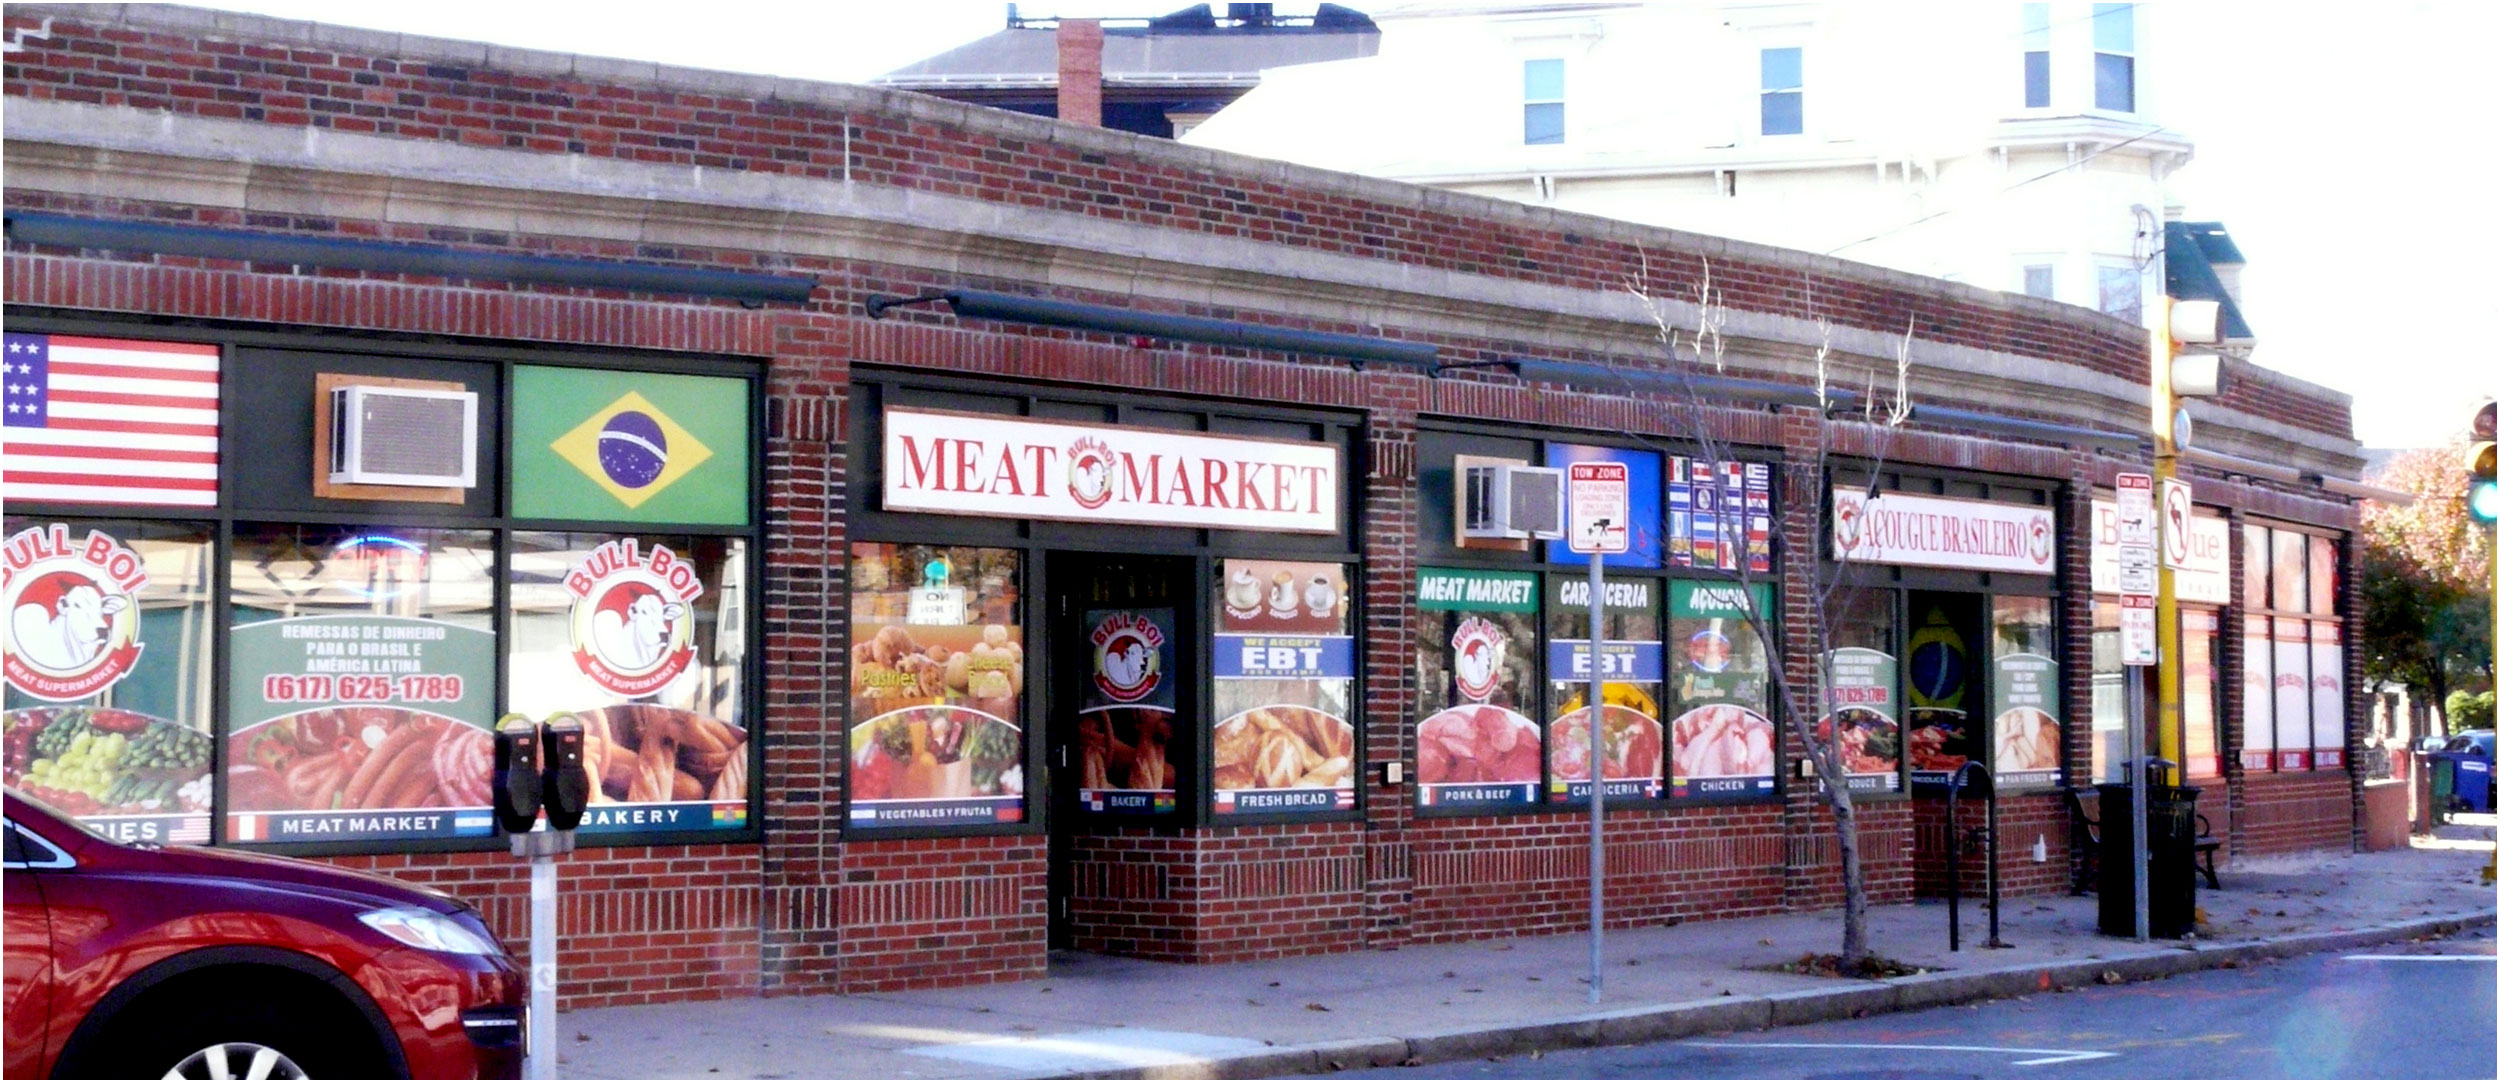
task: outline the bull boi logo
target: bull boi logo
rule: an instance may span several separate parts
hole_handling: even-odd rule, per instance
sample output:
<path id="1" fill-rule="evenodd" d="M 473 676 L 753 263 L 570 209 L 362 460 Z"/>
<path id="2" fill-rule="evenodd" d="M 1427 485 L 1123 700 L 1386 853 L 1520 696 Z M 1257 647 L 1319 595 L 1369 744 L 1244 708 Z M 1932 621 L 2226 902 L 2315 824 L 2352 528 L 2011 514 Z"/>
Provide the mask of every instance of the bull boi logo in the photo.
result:
<path id="1" fill-rule="evenodd" d="M 645 553 L 636 539 L 628 538 L 602 544 L 568 572 L 563 581 L 572 599 L 570 627 L 575 663 L 596 685 L 620 697 L 633 698 L 657 693 L 683 674 L 693 661 L 691 604 L 705 590 L 694 566 L 663 545 L 654 545 Z"/>
<path id="2" fill-rule="evenodd" d="M 627 508 L 635 508 L 678 481 L 714 454 L 709 448 L 637 392 L 629 392 L 599 410 L 548 446 Z"/>
<path id="3" fill-rule="evenodd" d="M 1066 467 L 1070 497 L 1081 507 L 1088 510 L 1098 510 L 1108 503 L 1114 494 L 1113 479 L 1114 454 L 1106 443 L 1094 436 L 1084 436 L 1072 443 L 1066 450 Z"/>
<path id="4" fill-rule="evenodd" d="M 1096 646 L 1094 679 L 1099 690 L 1115 703 L 1132 703 L 1150 696 L 1161 681 L 1160 654 L 1166 637 L 1162 629 L 1151 620 L 1134 613 L 1119 613 L 1106 618 L 1091 632 L 1090 640 Z"/>
<path id="5" fill-rule="evenodd" d="M 0 606 L 7 614 L 5 669 L 6 683 L 27 695 L 44 701 L 65 702 L 87 699 L 127 676 L 141 650 L 137 635 L 140 612 L 135 595 L 149 582 L 143 558 L 108 535 L 92 530 L 82 542 L 72 543 L 68 526 L 59 523 L 23 530 L 5 541 L 5 564 L 0 566 Z"/>
<path id="6" fill-rule="evenodd" d="M 1451 639 L 1453 677 L 1460 693 L 1467 700 L 1478 703 L 1488 702 L 1494 693 L 1502 675 L 1508 640 L 1501 628 L 1481 617 L 1471 615 L 1460 622 Z"/>

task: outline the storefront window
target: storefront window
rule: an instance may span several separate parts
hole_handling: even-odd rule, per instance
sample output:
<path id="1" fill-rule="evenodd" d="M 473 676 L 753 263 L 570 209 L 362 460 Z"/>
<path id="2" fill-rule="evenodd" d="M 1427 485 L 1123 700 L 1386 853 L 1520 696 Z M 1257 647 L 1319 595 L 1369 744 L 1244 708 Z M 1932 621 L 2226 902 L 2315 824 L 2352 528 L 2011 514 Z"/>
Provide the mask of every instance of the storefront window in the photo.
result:
<path id="1" fill-rule="evenodd" d="M 2006 788 L 2057 786 L 2062 780 L 2062 715 L 2060 711 L 2059 669 L 2056 661 L 2052 599 L 2041 597 L 1999 596 L 1993 599 L 1993 651 L 1991 769 L 1997 783 Z"/>
<path id="2" fill-rule="evenodd" d="M 1533 807 L 1539 800 L 1544 745 L 1541 727 L 1536 722 L 1538 577 L 1532 573 L 1426 568 L 1418 577 L 1417 687 L 1420 693 L 1416 777 L 1419 804 L 1428 809 L 1461 810 Z"/>
<path id="3" fill-rule="evenodd" d="M 2287 530 L 2273 530 L 2272 534 L 2273 556 L 2271 562 L 2272 608 L 2279 611 L 2297 613 L 2306 612 L 2308 579 L 2306 570 L 2307 540 L 2305 536 Z"/>
<path id="4" fill-rule="evenodd" d="M 2243 568 L 2241 604 L 2251 611 L 2270 609 L 2269 567 L 2272 550 L 2269 530 L 2264 526 L 2244 524 L 2241 551 Z"/>
<path id="5" fill-rule="evenodd" d="M 1897 700 L 1898 668 L 1892 645 L 1894 594 L 1889 591 L 1862 590 L 1844 592 L 1831 603 L 1829 638 L 1831 649 L 1825 663 L 1825 702 L 1817 733 L 1822 740 L 1830 741 L 1837 723 L 1840 755 L 1852 792 L 1897 792 L 1901 787 L 1900 722 Z"/>
<path id="6" fill-rule="evenodd" d="M 2346 719 L 2343 677 L 2344 651 L 2341 640 L 2342 626 L 2336 622 L 2314 621 L 2309 624 L 2310 636 L 2309 650 L 2311 698 L 2310 708 L 2312 765 L 2317 771 L 2343 768 Z"/>
<path id="7" fill-rule="evenodd" d="M 2306 538 L 2308 561 L 2308 613 L 2327 617 L 2336 615 L 2339 579 L 2336 543 L 2330 538 L 2312 536 Z"/>
<path id="8" fill-rule="evenodd" d="M 497 666 L 492 607 L 497 568 L 491 531 L 237 524 L 230 568 L 229 734 L 226 739 L 227 838 L 239 842 L 368 842 L 491 836 L 488 789 Z"/>
<path id="9" fill-rule="evenodd" d="M 509 710 L 536 719 L 569 712 L 586 725 L 585 761 L 594 778 L 592 804 L 580 827 L 586 833 L 645 832 L 673 833 L 739 829 L 745 827 L 750 760 L 741 675 L 746 655 L 746 542 L 736 538 L 602 533 L 519 532 L 513 535 L 509 657 Z"/>
<path id="10" fill-rule="evenodd" d="M 2119 605 L 2103 599 L 2094 603 L 2092 674 L 2093 720 L 2091 777 L 2096 781 L 2118 781 L 2120 761 L 2125 757 L 2126 724 L 2128 719 L 2126 668 L 2121 662 L 2121 634 L 2119 630 Z"/>
<path id="11" fill-rule="evenodd" d="M 10 518 L 5 521 L 5 577 L 0 579 L 0 609 L 6 610 L 5 782 L 127 842 L 206 843 L 210 836 L 212 742 L 210 730 L 214 638 L 209 530 L 199 525 Z"/>
<path id="12" fill-rule="evenodd" d="M 2278 618 L 2273 623 L 2274 718 L 2280 767 L 2285 770 L 2306 770 L 2311 768 L 2310 751 L 2313 746 L 2310 713 L 2312 699 L 2309 684 L 2309 653 L 2306 621 Z"/>
<path id="13" fill-rule="evenodd" d="M 2277 766 L 2277 746 L 2274 716 L 2274 662 L 2269 617 L 2253 616 L 2244 619 L 2241 656 L 2243 683 L 2243 721 L 2241 759 L 2244 771 L 2272 771 Z"/>
<path id="14" fill-rule="evenodd" d="M 909 828 L 1022 822 L 1026 817 L 1026 758 L 1024 619 L 1021 555 L 1015 550 L 856 542 L 851 549 L 852 586 L 848 825 L 853 828 Z"/>
<path id="15" fill-rule="evenodd" d="M 1769 678 L 1771 652 L 1745 619 L 1754 612 L 1775 623 L 1776 615 L 1769 586 L 1681 581 L 1670 582 L 1673 722 L 1671 726 L 1673 796 L 1681 800 L 1724 801 L 1765 798 L 1775 794 L 1778 739 L 1771 717 Z"/>
<path id="16" fill-rule="evenodd" d="M 1661 580 L 1627 577 L 1604 582 L 1603 710 L 1598 713 L 1608 799 L 1654 800 L 1663 796 L 1664 751 L 1661 696 L 1666 664 L 1659 626 Z M 1549 581 L 1547 676 L 1551 723 L 1548 728 L 1549 799 L 1557 803 L 1589 800 L 1591 750 L 1589 697 L 1592 668 L 1589 638 L 1590 583 L 1585 575 L 1555 575 Z"/>
<path id="17" fill-rule="evenodd" d="M 1211 733 L 1214 814 L 1224 816 L 1343 810 L 1355 807 L 1355 729 L 1351 719 L 1356 662 L 1351 637 L 1350 567 L 1340 564 L 1227 559 L 1222 565 L 1225 582 L 1217 630 L 1219 667 L 1257 660 L 1230 677 L 1220 668 L 1213 693 L 1216 722 Z M 1237 656 L 1227 663 L 1223 646 L 1233 647 Z M 1249 593 L 1254 587 L 1261 596 L 1254 604 Z"/>
<path id="18" fill-rule="evenodd" d="M 1697 567 L 1736 571 L 1741 565 L 1754 574 L 1772 570 L 1773 518 L 1770 464 L 1757 462 L 1713 461 L 1685 456 L 1667 456 L 1667 503 L 1668 563 L 1676 567 Z"/>
<path id="19" fill-rule="evenodd" d="M 2185 769 L 2188 777 L 2211 778 L 2221 775 L 2217 735 L 2218 695 L 2216 659 L 2220 624 L 2218 613 L 2202 609 L 2181 610 L 2181 663 L 2180 688 Z"/>

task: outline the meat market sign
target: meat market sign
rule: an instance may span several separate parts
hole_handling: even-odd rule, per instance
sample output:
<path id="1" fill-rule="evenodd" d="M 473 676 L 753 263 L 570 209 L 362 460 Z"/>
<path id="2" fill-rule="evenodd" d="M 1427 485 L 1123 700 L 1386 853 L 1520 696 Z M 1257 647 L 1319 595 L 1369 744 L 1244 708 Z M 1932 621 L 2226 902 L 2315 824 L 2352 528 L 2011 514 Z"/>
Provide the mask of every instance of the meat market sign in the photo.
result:
<path id="1" fill-rule="evenodd" d="M 891 409 L 884 412 L 884 500 L 887 510 L 1024 518 L 1303 533 L 1335 533 L 1340 527 L 1341 452 L 1331 443 L 1271 441 L 1123 427 L 1059 423 L 957 412 Z"/>
<path id="2" fill-rule="evenodd" d="M 1869 502 L 1862 489 L 1833 489 L 1832 542 L 1835 560 L 2047 575 L 2055 573 L 2057 542 L 2053 510 L 2044 507 L 1886 493 Z"/>

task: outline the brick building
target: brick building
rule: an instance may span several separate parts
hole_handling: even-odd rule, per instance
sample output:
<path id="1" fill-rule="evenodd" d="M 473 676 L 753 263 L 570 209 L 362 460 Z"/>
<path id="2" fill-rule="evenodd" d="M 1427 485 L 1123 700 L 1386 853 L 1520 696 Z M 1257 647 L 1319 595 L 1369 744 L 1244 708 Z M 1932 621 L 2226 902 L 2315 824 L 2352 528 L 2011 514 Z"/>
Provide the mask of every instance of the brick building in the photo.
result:
<path id="1" fill-rule="evenodd" d="M 1828 614 L 1834 647 L 1848 647 L 1866 868 L 1879 901 L 1938 890 L 1946 836 L 1929 782 L 1962 756 L 2004 769 L 2002 854 L 2016 892 L 2064 891 L 2075 878 L 2062 787 L 2108 773 L 2116 672 L 2090 576 L 2096 529 L 2143 412 L 2141 329 L 2085 310 L 1791 252 L 1310 170 L 883 90 L 684 70 L 174 8 L 13 5 L 6 18 L 9 726 L 66 733 L 122 713 L 214 738 L 177 765 L 69 778 L 11 756 L 8 779 L 125 835 L 302 853 L 445 887 L 517 936 L 527 882 L 482 815 L 474 732 L 507 710 L 590 718 L 602 803 L 564 872 L 567 955 L 600 973 L 566 990 L 571 1005 L 997 981 L 1044 974 L 1052 946 L 1206 962 L 1574 928 L 1585 890 L 1586 572 L 1559 542 L 1469 535 L 1467 484 L 1602 458 L 1631 466 L 1635 551 L 1610 562 L 1605 658 L 1610 919 L 1633 925 L 1829 905 L 1838 897 L 1834 843 L 1762 676 L 1811 677 L 1816 563 L 1845 548 L 1856 584 Z M 2196 497 L 2213 543 L 2186 647 L 2186 762 L 2232 854 L 2355 845 L 2349 502 L 2315 480 L 2357 474 L 2345 395 L 2250 369 L 2198 414 Z M 1906 328 L 1919 417 L 1895 432 L 1797 404 L 1823 343 L 1848 386 L 1888 381 Z M 105 626 L 128 651 L 57 657 L 36 648 L 57 572 L 120 598 Z M 1628 276 L 1645 272 L 1667 320 L 1689 330 L 1703 275 L 1719 290 L 1726 376 L 1669 360 Z M 1780 618 L 1768 649 L 1745 630 L 1748 605 Z"/>

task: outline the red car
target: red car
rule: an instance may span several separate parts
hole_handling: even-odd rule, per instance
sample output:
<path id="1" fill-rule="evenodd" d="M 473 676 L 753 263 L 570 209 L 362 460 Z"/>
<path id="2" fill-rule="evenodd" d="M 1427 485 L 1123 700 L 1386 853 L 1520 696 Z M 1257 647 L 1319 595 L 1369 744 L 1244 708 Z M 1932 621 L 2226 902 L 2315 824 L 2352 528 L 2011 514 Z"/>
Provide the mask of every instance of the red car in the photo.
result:
<path id="1" fill-rule="evenodd" d="M 475 913 L 446 895 L 376 876 L 278 857 L 177 846 L 151 847 L 118 844 L 12 789 L 5 797 L 5 1075 L 14 1079 L 60 1077 L 259 1079 L 312 1078 L 518 1078 L 526 1034 L 526 978 Z"/>

